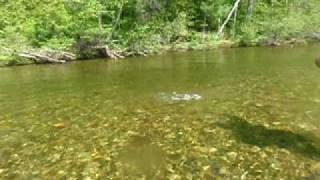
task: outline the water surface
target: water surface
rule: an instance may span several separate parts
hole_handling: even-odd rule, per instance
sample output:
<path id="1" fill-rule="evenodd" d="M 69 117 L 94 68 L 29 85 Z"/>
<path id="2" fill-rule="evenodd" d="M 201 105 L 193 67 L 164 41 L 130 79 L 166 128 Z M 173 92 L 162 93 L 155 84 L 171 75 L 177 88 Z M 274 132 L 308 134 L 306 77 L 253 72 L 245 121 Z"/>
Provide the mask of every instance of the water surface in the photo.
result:
<path id="1" fill-rule="evenodd" d="M 310 175 L 311 167 L 320 160 L 320 133 L 319 129 L 320 105 L 320 70 L 314 64 L 314 58 L 320 55 L 320 44 L 305 46 L 270 48 L 244 48 L 176 53 L 155 56 L 132 58 L 122 61 L 112 61 L 98 60 L 78 62 L 62 65 L 33 65 L 21 67 L 0 68 L 0 177 L 4 179 L 71 179 L 112 179 L 223 179 L 228 178 L 241 179 L 298 179 Z M 202 95 L 200 100 L 182 101 L 171 102 L 162 98 L 161 94 L 172 94 L 173 93 Z"/>

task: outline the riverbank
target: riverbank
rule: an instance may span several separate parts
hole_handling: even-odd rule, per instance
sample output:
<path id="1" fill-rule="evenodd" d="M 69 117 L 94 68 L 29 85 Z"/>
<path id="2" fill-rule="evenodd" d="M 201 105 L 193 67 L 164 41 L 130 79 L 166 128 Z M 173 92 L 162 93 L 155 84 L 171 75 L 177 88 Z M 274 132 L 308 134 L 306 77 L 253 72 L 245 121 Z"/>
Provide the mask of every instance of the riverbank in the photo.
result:
<path id="1" fill-rule="evenodd" d="M 41 50 L 47 48 L 53 50 L 65 51 L 74 53 L 78 59 L 86 59 L 110 57 L 119 59 L 130 56 L 142 56 L 169 51 L 181 51 L 199 49 L 209 49 L 221 47 L 258 46 L 279 46 L 283 44 L 289 44 L 302 43 L 310 38 L 320 39 L 319 31 L 320 27 L 320 6 L 317 0 L 306 0 L 290 2 L 257 1 L 253 0 L 243 1 L 231 1 L 223 0 L 214 3 L 209 0 L 204 2 L 194 1 L 135 1 L 111 0 L 107 2 L 103 1 L 73 1 L 67 2 L 58 0 L 54 0 L 48 4 L 46 1 L 41 3 L 7 2 L 1 6 L 0 35 L 0 62 L 3 66 L 10 65 L 21 65 L 35 63 L 33 58 L 26 58 L 32 60 L 26 62 L 25 58 L 17 57 L 19 53 L 31 50 Z"/>
<path id="2" fill-rule="evenodd" d="M 225 39 L 217 40 L 207 40 L 205 37 L 202 42 L 177 42 L 165 45 L 153 46 L 149 49 L 135 50 L 128 50 L 128 48 L 124 48 L 124 50 L 111 50 L 106 47 L 99 47 L 89 48 L 77 50 L 74 49 L 67 52 L 75 56 L 74 58 L 62 59 L 55 61 L 37 61 L 34 57 L 22 56 L 18 53 L 14 53 L 10 56 L 0 56 L 0 67 L 14 66 L 18 66 L 34 64 L 59 64 L 66 63 L 70 61 L 78 60 L 87 60 L 99 58 L 112 59 L 117 60 L 132 56 L 147 56 L 153 54 L 162 54 L 171 51 L 181 52 L 185 51 L 202 50 L 207 50 L 219 48 L 231 48 L 259 46 L 267 46 L 272 47 L 292 45 L 305 45 L 309 43 L 318 42 L 320 41 L 319 33 L 315 33 L 316 35 L 303 38 L 293 38 L 285 40 L 265 40 L 257 42 L 245 42 L 237 40 L 229 40 Z M 51 50 L 35 49 L 34 52 L 53 51 L 55 52 L 55 50 Z M 62 54 L 66 52 L 60 51 Z"/>

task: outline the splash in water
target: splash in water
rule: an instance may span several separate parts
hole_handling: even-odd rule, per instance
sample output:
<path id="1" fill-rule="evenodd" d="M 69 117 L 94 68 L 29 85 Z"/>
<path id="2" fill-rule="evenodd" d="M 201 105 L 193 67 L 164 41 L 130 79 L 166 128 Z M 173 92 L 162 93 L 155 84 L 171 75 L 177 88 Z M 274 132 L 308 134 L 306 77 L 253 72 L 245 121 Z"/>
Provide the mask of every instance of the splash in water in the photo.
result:
<path id="1" fill-rule="evenodd" d="M 174 92 L 170 93 L 160 93 L 161 98 L 168 101 L 184 101 L 201 100 L 202 98 L 202 96 L 198 95 L 200 94 L 188 93 L 181 93 L 181 94 Z"/>

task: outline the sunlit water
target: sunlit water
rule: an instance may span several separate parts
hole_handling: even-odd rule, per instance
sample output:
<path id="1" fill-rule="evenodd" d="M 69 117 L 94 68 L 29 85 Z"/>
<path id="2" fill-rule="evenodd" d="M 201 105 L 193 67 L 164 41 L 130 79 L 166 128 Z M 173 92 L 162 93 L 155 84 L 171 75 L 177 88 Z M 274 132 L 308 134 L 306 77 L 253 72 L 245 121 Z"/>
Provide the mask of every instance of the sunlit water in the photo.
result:
<path id="1" fill-rule="evenodd" d="M 312 167 L 320 161 L 320 69 L 314 65 L 314 58 L 320 55 L 320 44 L 308 45 L 310 46 L 270 48 L 244 48 L 176 53 L 156 56 L 133 58 L 121 61 L 112 61 L 98 60 L 78 62 L 62 65 L 47 65 L 0 68 L 0 179 L 135 179 L 141 178 L 150 179 L 296 179 L 309 176 L 313 173 Z M 172 94 L 197 95 L 201 97 L 188 100 L 169 101 Z"/>

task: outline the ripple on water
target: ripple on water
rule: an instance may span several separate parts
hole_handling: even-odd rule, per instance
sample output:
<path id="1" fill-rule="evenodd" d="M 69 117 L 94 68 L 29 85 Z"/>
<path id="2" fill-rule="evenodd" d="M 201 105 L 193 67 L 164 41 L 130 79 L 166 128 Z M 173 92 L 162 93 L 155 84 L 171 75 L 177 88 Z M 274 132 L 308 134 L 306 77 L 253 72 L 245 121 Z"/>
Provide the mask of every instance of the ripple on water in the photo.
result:
<path id="1" fill-rule="evenodd" d="M 161 92 L 163 93 L 159 93 L 159 94 L 161 98 L 162 99 L 166 101 L 176 102 L 183 101 L 194 101 L 201 100 L 203 97 L 201 95 L 193 93 L 176 93 L 178 92 L 167 93 Z"/>

